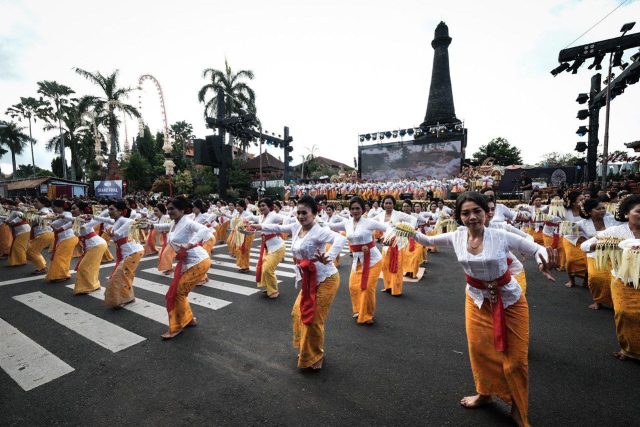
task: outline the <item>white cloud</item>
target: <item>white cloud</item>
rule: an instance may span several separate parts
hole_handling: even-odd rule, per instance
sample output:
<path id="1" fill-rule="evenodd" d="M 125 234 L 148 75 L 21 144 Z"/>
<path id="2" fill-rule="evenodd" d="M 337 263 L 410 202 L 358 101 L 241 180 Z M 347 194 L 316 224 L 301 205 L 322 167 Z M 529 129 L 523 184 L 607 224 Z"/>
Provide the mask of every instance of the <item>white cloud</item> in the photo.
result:
<path id="1" fill-rule="evenodd" d="M 536 162 L 542 153 L 553 151 L 571 152 L 577 140 L 576 95 L 588 91 L 590 74 L 584 65 L 577 75 L 566 74 L 553 78 L 548 72 L 557 65 L 557 52 L 616 6 L 618 0 L 556 1 L 472 1 L 446 2 L 411 0 L 392 2 L 377 0 L 305 2 L 291 0 L 226 2 L 216 1 L 115 1 L 107 2 L 1 2 L 0 39 L 17 36 L 23 47 L 13 56 L 20 77 L 0 80 L 0 112 L 22 97 L 35 94 L 37 80 L 55 80 L 73 87 L 79 93 L 97 93 L 95 88 L 72 71 L 73 66 L 107 73 L 120 68 L 122 83 L 136 87 L 139 75 L 149 72 L 159 79 L 165 93 L 169 121 L 188 120 L 200 136 L 207 134 L 202 118 L 202 106 L 196 101 L 197 90 L 205 83 L 200 74 L 205 67 L 222 68 L 226 56 L 234 69 L 252 69 L 257 77 L 251 84 L 256 91 L 258 111 L 265 128 L 278 134 L 288 125 L 294 138 L 294 163 L 315 143 L 321 155 L 352 165 L 359 133 L 419 125 L 425 115 L 433 54 L 430 44 L 437 23 L 444 19 L 454 40 L 450 47 L 451 74 L 457 115 L 469 127 L 469 154 L 495 136 L 503 136 L 522 149 L 526 162 Z M 612 103 L 610 149 L 622 149 L 624 143 L 638 138 L 640 127 L 635 107 L 640 91 L 636 84 Z M 640 14 L 640 2 L 632 2 L 613 14 L 576 44 L 615 36 L 623 23 Z M 144 116 L 154 130 L 161 127 L 156 95 L 151 85 L 145 85 L 143 100 Z M 37 128 L 37 165 L 48 168 L 53 154 L 43 151 L 44 142 L 50 137 Z M 138 126 L 130 120 L 127 132 L 132 139 Z M 18 158 L 20 163 L 31 163 L 28 151 Z M 602 113 L 601 139 L 605 121 Z M 270 150 L 278 158 L 282 153 Z"/>

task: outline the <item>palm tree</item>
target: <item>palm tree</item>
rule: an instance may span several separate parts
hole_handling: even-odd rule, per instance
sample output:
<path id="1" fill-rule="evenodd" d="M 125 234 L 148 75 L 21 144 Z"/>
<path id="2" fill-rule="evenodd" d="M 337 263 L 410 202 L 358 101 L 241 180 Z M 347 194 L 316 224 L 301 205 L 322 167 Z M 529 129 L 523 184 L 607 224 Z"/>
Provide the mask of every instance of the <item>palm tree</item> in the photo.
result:
<path id="1" fill-rule="evenodd" d="M 88 163 L 92 160 L 87 158 L 88 154 L 92 152 L 92 147 L 84 147 L 88 143 L 92 145 L 92 138 L 86 138 L 87 134 L 91 134 L 91 123 L 85 120 L 87 112 L 95 101 L 95 97 L 85 96 L 76 101 L 75 99 L 67 105 L 61 107 L 62 135 L 53 137 L 47 144 L 46 149 L 50 151 L 57 151 L 64 140 L 71 152 L 71 179 L 76 180 L 79 176 L 81 172 L 81 166 L 83 162 Z M 49 130 L 54 127 L 50 124 L 44 130 Z"/>
<path id="2" fill-rule="evenodd" d="M 119 122 L 116 115 L 117 110 L 129 116 L 140 117 L 139 113 L 135 107 L 124 102 L 127 95 L 135 88 L 125 87 L 118 87 L 117 82 L 119 70 L 116 70 L 109 75 L 105 76 L 98 72 L 92 73 L 76 67 L 75 71 L 79 74 L 100 87 L 104 93 L 104 97 L 95 97 L 95 103 L 107 112 L 107 124 L 110 140 L 110 158 L 115 159 L 119 150 L 118 141 L 118 128 Z"/>
<path id="3" fill-rule="evenodd" d="M 33 175 L 35 178 L 36 169 L 33 146 L 34 140 L 32 136 L 32 119 L 34 123 L 38 119 L 42 119 L 46 121 L 46 118 L 51 116 L 51 106 L 41 97 L 38 99 L 31 97 L 20 97 L 21 102 L 12 106 L 7 109 L 6 114 L 15 119 L 17 118 L 20 121 L 27 119 L 29 123 L 29 134 L 31 145 L 31 152 L 33 171 Z"/>
<path id="4" fill-rule="evenodd" d="M 239 114 L 244 110 L 250 113 L 256 113 L 255 102 L 255 92 L 246 84 L 241 80 L 246 79 L 252 80 L 255 74 L 250 70 L 240 70 L 235 74 L 225 58 L 225 67 L 224 71 L 217 70 L 212 68 L 205 69 L 202 74 L 203 78 L 211 80 L 210 82 L 201 88 L 198 94 L 198 98 L 199 102 L 205 103 L 205 116 L 217 116 L 218 108 L 216 102 L 216 95 L 221 93 L 225 95 L 225 108 L 226 112 L 225 117 Z M 210 91 L 215 94 L 209 100 L 205 102 L 205 98 Z"/>
<path id="5" fill-rule="evenodd" d="M 55 115 L 51 115 L 47 118 L 57 118 L 61 140 L 60 147 L 60 152 L 62 161 L 64 166 L 63 169 L 63 178 L 67 179 L 66 167 L 64 137 L 62 135 L 62 126 L 60 114 L 61 107 L 69 102 L 68 96 L 75 93 L 70 87 L 60 84 L 54 81 L 42 81 L 37 83 L 39 87 L 38 92 L 53 102 L 56 110 Z"/>
<path id="6" fill-rule="evenodd" d="M 4 122 L 6 126 L 0 127 L 0 145 L 3 145 L 7 147 L 11 153 L 12 159 L 13 174 L 17 171 L 16 154 L 21 154 L 26 144 L 30 141 L 30 137 L 23 132 L 24 127 L 20 127 L 14 122 Z"/>

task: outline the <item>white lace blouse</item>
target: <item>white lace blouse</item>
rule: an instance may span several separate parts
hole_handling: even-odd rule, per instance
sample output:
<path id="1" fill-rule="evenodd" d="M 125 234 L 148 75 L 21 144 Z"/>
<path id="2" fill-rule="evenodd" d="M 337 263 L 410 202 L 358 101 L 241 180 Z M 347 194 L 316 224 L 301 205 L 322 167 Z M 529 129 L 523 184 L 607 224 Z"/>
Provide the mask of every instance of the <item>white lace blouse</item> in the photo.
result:
<path id="1" fill-rule="evenodd" d="M 85 223 L 81 224 L 80 229 L 78 235 L 81 236 L 86 236 L 91 233 L 95 231 L 93 226 L 100 224 L 98 221 L 92 220 Z M 85 240 L 84 243 L 87 250 L 100 245 L 107 245 L 106 241 L 102 238 L 97 235 L 92 237 Z"/>
<path id="2" fill-rule="evenodd" d="M 181 249 L 181 245 L 191 244 L 195 245 L 206 242 L 211 239 L 213 235 L 210 229 L 185 215 L 176 223 L 153 224 L 155 229 L 161 232 L 168 232 L 167 241 L 173 248 L 177 252 Z M 209 258 L 209 255 L 205 249 L 200 246 L 196 246 L 187 250 L 187 254 L 184 263 L 183 271 L 187 270 L 205 259 Z"/>
<path id="3" fill-rule="evenodd" d="M 287 217 L 272 211 L 267 214 L 266 218 L 264 215 L 253 215 L 248 217 L 248 220 L 262 225 L 269 224 L 282 224 Z M 278 233 L 276 236 L 266 241 L 266 248 L 268 253 L 272 253 L 278 250 L 283 246 L 284 246 L 284 242 Z"/>
<path id="4" fill-rule="evenodd" d="M 298 237 L 302 227 L 298 221 L 294 223 L 281 225 L 275 224 L 262 224 L 262 231 L 269 233 L 286 233 L 290 235 L 292 240 L 292 245 L 291 249 L 294 257 L 299 260 L 308 259 L 312 259 L 319 253 L 324 253 L 326 244 L 331 242 L 331 249 L 325 254 L 330 262 L 324 265 L 318 261 L 314 261 L 317 271 L 317 280 L 319 285 L 329 277 L 338 272 L 333 263 L 335 259 L 341 252 L 343 247 L 347 240 L 346 238 L 326 227 L 322 227 L 316 224 L 310 229 L 304 237 Z M 302 278 L 300 269 L 296 264 L 296 288 Z"/>
<path id="5" fill-rule="evenodd" d="M 346 221 L 333 223 L 329 223 L 328 227 L 335 231 L 345 231 L 347 240 L 353 245 L 358 245 L 367 244 L 373 241 L 373 232 L 378 231 L 387 232 L 388 226 L 384 223 L 365 218 L 361 218 L 356 225 L 352 219 Z M 370 267 L 372 267 L 382 260 L 382 256 L 378 248 L 374 246 L 370 251 Z M 358 263 L 364 263 L 364 252 L 353 252 L 352 271 L 356 271 Z"/>
<path id="6" fill-rule="evenodd" d="M 72 229 L 73 221 L 73 217 L 71 212 L 65 211 L 62 213 L 63 217 L 55 220 L 51 222 L 51 226 L 54 231 L 59 230 L 58 237 L 58 244 L 65 240 L 69 239 L 75 236 L 75 235 Z"/>
<path id="7" fill-rule="evenodd" d="M 121 239 L 129 237 L 129 229 L 134 220 L 123 216 L 119 217 L 117 221 L 112 219 L 100 216 L 94 216 L 93 218 L 95 221 L 110 225 L 112 227 L 111 231 L 112 239 L 114 243 Z M 133 241 L 129 241 L 121 246 L 121 253 L 123 259 L 133 254 L 144 250 L 143 246 L 138 243 Z"/>
<path id="8" fill-rule="evenodd" d="M 547 257 L 545 248 L 531 241 L 506 231 L 493 228 L 484 228 L 483 251 L 475 256 L 467 250 L 468 229 L 464 227 L 452 232 L 430 237 L 420 233 L 416 233 L 416 241 L 426 246 L 452 247 L 465 273 L 473 278 L 484 281 L 492 281 L 502 276 L 508 268 L 507 259 L 509 252 L 520 253 L 530 256 L 536 256 L 536 261 L 540 262 L 537 257 L 540 253 L 546 261 Z M 521 289 L 513 276 L 510 282 L 502 287 L 502 300 L 505 308 L 517 302 L 521 295 Z M 485 298 L 490 298 L 487 290 L 477 289 L 467 284 L 466 290 L 478 308 L 481 308 Z"/>

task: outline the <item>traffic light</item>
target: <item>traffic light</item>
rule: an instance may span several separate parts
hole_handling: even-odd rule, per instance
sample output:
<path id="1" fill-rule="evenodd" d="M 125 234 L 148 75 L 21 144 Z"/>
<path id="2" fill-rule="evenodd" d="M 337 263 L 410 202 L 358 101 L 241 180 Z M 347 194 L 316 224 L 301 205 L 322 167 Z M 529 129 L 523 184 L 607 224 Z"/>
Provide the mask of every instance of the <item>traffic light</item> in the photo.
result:
<path id="1" fill-rule="evenodd" d="M 585 142 L 581 141 L 576 144 L 575 151 L 582 153 L 583 152 L 587 150 L 587 145 Z"/>
<path id="2" fill-rule="evenodd" d="M 290 177 L 290 164 L 293 160 L 293 157 L 290 155 L 293 150 L 291 143 L 293 140 L 289 133 L 289 127 L 285 125 L 284 130 L 283 146 L 284 152 L 284 177 L 285 185 L 288 184 Z"/>
<path id="3" fill-rule="evenodd" d="M 589 111 L 590 110 L 585 109 L 583 110 L 579 110 L 577 114 L 577 118 L 580 120 L 583 120 L 588 118 L 590 114 Z"/>

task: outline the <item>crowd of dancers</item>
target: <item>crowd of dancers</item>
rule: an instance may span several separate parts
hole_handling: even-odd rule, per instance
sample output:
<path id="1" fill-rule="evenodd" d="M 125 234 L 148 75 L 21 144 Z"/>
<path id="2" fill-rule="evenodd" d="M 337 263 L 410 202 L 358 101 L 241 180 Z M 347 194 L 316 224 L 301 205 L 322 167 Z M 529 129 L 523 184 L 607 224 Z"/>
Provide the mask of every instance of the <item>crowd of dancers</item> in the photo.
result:
<path id="1" fill-rule="evenodd" d="M 462 406 L 472 408 L 488 404 L 495 395 L 512 406 L 512 416 L 519 425 L 528 425 L 528 365 L 529 319 L 526 292 L 527 283 L 521 256 L 534 257 L 542 274 L 553 282 L 552 269 L 567 271 L 566 287 L 574 287 L 578 278 L 589 288 L 593 300 L 592 309 L 612 308 L 620 348 L 615 357 L 640 359 L 640 296 L 638 280 L 640 262 L 616 262 L 618 250 L 625 257 L 640 257 L 640 195 L 628 195 L 622 199 L 586 198 L 582 192 L 569 193 L 566 200 L 557 198 L 544 203 L 540 197 L 511 209 L 495 201 L 492 189 L 477 192 L 463 192 L 451 207 L 439 200 L 426 205 L 405 200 L 398 211 L 394 195 L 383 195 L 378 203 L 355 196 L 343 206 L 305 195 L 284 204 L 264 197 L 254 205 L 250 199 L 208 202 L 180 197 L 164 202 L 131 198 L 117 201 L 68 201 L 48 198 L 5 200 L 0 211 L 0 256 L 6 258 L 9 266 L 33 264 L 33 274 L 43 274 L 47 283 L 71 279 L 72 261 L 76 257 L 74 294 L 86 294 L 100 289 L 99 264 L 114 261 L 108 245 L 115 244 L 115 262 L 106 284 L 105 299 L 107 306 L 118 309 L 135 300 L 133 283 L 138 265 L 145 254 L 158 254 L 158 269 L 173 278 L 165 298 L 170 328 L 161 335 L 169 340 L 197 323 L 187 299 L 191 289 L 207 282 L 212 252 L 217 243 L 224 241 L 240 272 L 251 274 L 249 262 L 253 238 L 260 238 L 260 253 L 255 272 L 255 282 L 271 301 L 280 295 L 276 269 L 285 256 L 285 239 L 290 239 L 299 292 L 291 312 L 294 347 L 298 349 L 298 368 L 321 370 L 324 358 L 325 321 L 340 284 L 338 268 L 343 247 L 350 251 L 349 293 L 354 321 L 362 326 L 375 323 L 377 281 L 382 277 L 382 291 L 396 297 L 402 296 L 405 277 L 417 278 L 430 252 L 451 248 L 465 273 L 466 293 L 465 317 L 469 352 L 477 394 L 461 399 Z M 49 249 L 51 256 L 48 265 L 43 253 Z"/>

